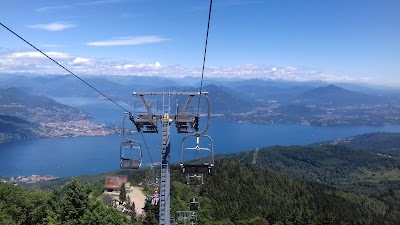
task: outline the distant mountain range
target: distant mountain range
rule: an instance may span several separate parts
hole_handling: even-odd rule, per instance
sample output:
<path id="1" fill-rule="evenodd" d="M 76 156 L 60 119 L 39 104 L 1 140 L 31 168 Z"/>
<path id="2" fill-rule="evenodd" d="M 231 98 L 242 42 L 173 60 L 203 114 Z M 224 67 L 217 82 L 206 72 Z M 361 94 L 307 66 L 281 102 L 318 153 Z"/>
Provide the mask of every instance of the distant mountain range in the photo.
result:
<path id="1" fill-rule="evenodd" d="M 210 79 L 204 82 L 203 91 L 208 91 L 211 103 L 211 113 L 224 114 L 223 120 L 264 123 L 309 124 L 321 126 L 374 125 L 400 124 L 400 90 L 390 89 L 379 89 L 351 84 L 329 84 L 325 82 L 295 82 L 252 79 L 245 80 L 223 79 Z M 200 91 L 198 80 L 192 77 L 188 77 L 177 79 L 170 79 L 159 77 L 121 76 L 93 76 L 82 78 L 98 90 L 115 100 L 123 101 L 132 106 L 141 103 L 132 96 L 132 92 L 149 91 Z M 103 97 L 79 80 L 71 76 L 39 76 L 35 77 L 10 75 L 0 83 L 0 88 L 16 87 L 34 95 L 39 95 L 65 97 Z M 206 103 L 202 100 L 201 105 L 202 112 L 206 111 Z M 178 98 L 180 106 L 186 101 Z M 197 108 L 193 100 L 191 109 Z"/>
<path id="2" fill-rule="evenodd" d="M 267 98 L 271 96 L 277 96 L 279 98 L 286 95 L 294 97 L 301 97 L 302 94 L 313 89 L 317 89 L 308 93 L 318 92 L 326 92 L 330 96 L 329 91 L 338 94 L 331 97 L 342 97 L 343 95 L 361 93 L 373 96 L 377 95 L 396 96 L 400 93 L 400 89 L 380 89 L 345 83 L 331 84 L 324 82 L 310 82 L 278 81 L 254 79 L 241 80 L 235 79 L 205 79 L 203 86 L 212 85 L 221 87 L 225 87 L 237 94 L 247 97 L 258 97 Z M 85 76 L 81 77 L 90 84 L 106 94 L 122 96 L 131 96 L 133 91 L 137 91 L 162 90 L 167 91 L 171 88 L 182 87 L 192 87 L 199 89 L 200 85 L 196 77 L 188 77 L 176 79 L 170 79 L 162 77 L 124 76 Z M 93 96 L 97 96 L 96 92 L 74 77 L 69 75 L 26 76 L 20 75 L 4 75 L 1 79 L 0 88 L 17 87 L 21 88 L 27 92 L 32 94 L 39 95 L 68 97 L 75 96 L 82 97 Z M 328 87 L 324 90 L 318 90 L 322 87 Z M 352 91 L 355 93 L 350 93 L 346 90 Z M 341 87 L 342 89 L 334 88 Z"/>
<path id="3" fill-rule="evenodd" d="M 385 104 L 389 103 L 388 99 L 384 97 L 364 94 L 348 90 L 331 84 L 330 85 L 309 90 L 299 95 L 294 101 L 299 102 L 306 104 L 325 105 L 337 106 L 348 105 L 359 105 L 366 104 L 364 105 L 379 104 Z"/>
<path id="4" fill-rule="evenodd" d="M 40 95 L 56 97 L 100 97 L 101 95 L 74 77 L 67 75 L 62 76 L 38 77 L 15 76 L 10 78 L 0 85 L 0 88 L 5 88 L 16 87 L 28 93 L 35 95 Z M 96 77 L 85 80 L 93 86 L 99 88 L 103 92 L 113 97 L 120 96 L 120 95 L 127 96 L 132 94 L 132 90 L 127 86 L 102 78 L 97 78 Z"/>

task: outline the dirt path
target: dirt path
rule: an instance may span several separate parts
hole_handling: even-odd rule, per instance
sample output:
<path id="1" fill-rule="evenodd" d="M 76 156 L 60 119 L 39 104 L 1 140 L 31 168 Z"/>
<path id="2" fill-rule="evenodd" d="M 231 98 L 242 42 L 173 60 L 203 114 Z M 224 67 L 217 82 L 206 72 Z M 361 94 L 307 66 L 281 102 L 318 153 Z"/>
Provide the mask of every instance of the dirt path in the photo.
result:
<path id="1" fill-rule="evenodd" d="M 140 187 L 133 187 L 133 189 L 132 191 L 127 193 L 127 194 L 130 198 L 135 204 L 136 208 L 136 212 L 138 216 L 139 215 L 143 213 L 143 211 L 142 209 L 145 205 L 145 201 L 146 197 L 142 192 Z"/>

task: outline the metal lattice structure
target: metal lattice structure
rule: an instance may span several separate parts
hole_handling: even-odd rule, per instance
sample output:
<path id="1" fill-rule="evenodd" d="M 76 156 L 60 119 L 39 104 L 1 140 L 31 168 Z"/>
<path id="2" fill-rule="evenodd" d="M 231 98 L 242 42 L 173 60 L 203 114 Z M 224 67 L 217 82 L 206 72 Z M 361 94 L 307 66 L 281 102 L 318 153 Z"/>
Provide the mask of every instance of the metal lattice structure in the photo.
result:
<path id="1" fill-rule="evenodd" d="M 177 133 L 194 133 L 198 135 L 203 135 L 208 128 L 209 124 L 210 110 L 210 104 L 208 98 L 208 92 L 134 92 L 133 95 L 138 96 L 142 99 L 143 103 L 147 110 L 147 114 L 140 114 L 136 117 L 130 114 L 130 119 L 135 125 L 138 131 L 138 132 L 149 133 L 159 133 L 159 123 L 161 123 L 162 139 L 160 182 L 159 216 L 159 225 L 171 225 L 170 202 L 170 149 L 171 151 L 170 138 L 171 133 L 170 131 L 171 123 L 174 122 L 177 129 Z M 199 120 L 199 115 L 190 114 L 186 112 L 191 101 L 196 96 L 202 97 L 200 96 L 205 94 L 208 105 L 208 120 L 206 129 L 202 132 L 198 134 Z M 163 96 L 163 114 L 154 114 L 145 96 Z M 179 111 L 179 107 L 177 106 L 176 114 L 171 114 L 170 99 L 171 96 L 187 96 L 187 100 L 181 112 Z M 166 95 L 169 99 L 165 99 Z"/>

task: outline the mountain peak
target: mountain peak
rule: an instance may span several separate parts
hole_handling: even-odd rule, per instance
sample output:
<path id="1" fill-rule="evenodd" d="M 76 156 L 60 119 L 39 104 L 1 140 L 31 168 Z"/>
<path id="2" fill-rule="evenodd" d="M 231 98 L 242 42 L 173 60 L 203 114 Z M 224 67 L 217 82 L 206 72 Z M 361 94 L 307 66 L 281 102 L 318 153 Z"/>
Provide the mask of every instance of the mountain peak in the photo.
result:
<path id="1" fill-rule="evenodd" d="M 326 92 L 334 92 L 332 91 L 339 92 L 350 93 L 348 92 L 356 93 L 352 91 L 346 89 L 333 84 L 329 84 L 329 85 L 321 87 L 316 88 L 313 90 L 316 90 Z"/>
<path id="2" fill-rule="evenodd" d="M 348 90 L 344 88 L 331 84 L 330 85 L 313 89 L 305 92 L 299 96 L 300 101 L 307 102 L 314 104 L 346 105 L 369 104 L 375 104 L 384 103 L 386 99 L 380 98 L 382 97 L 368 95 Z"/>
<path id="3" fill-rule="evenodd" d="M 340 87 L 333 84 L 330 84 L 324 88 L 329 88 L 334 89 L 332 88 L 337 89 L 341 89 L 345 90 L 345 89 Z"/>

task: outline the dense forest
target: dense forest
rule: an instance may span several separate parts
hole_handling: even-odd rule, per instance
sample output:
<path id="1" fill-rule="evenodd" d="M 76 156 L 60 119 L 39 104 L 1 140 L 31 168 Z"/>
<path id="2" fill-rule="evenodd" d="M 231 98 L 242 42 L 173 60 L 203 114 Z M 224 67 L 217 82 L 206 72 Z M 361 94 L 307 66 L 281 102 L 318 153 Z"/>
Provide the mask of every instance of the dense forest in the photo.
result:
<path id="1" fill-rule="evenodd" d="M 14 225 L 15 224 L 52 224 L 54 225 L 61 224 L 119 224 L 123 225 L 128 224 L 132 224 L 125 216 L 114 209 L 106 206 L 95 197 L 101 194 L 102 189 L 94 188 L 96 186 L 80 183 L 73 179 L 65 184 L 62 188 L 47 192 L 36 190 L 31 191 L 24 188 L 7 183 L 0 183 L 0 224 Z"/>
<path id="2" fill-rule="evenodd" d="M 385 187 L 387 182 L 400 182 L 400 158 L 393 156 L 356 148 L 354 149 L 341 145 L 321 145 L 317 146 L 273 146 L 257 150 L 244 152 L 228 155 L 219 155 L 216 159 L 227 159 L 237 161 L 246 164 L 252 164 L 259 167 L 266 168 L 285 174 L 295 179 L 312 181 L 352 191 L 360 191 L 369 192 L 382 186 Z"/>
<path id="3" fill-rule="evenodd" d="M 335 188 L 313 182 L 298 181 L 281 174 L 255 166 L 246 165 L 233 161 L 223 160 L 218 162 L 213 174 L 207 177 L 204 187 L 190 187 L 182 182 L 183 178 L 177 167 L 173 167 L 173 180 L 171 188 L 171 213 L 180 210 L 187 210 L 189 199 L 193 196 L 198 196 L 201 206 L 198 212 L 198 224 L 396 224 L 400 217 L 398 209 L 399 203 L 398 192 L 391 190 L 392 193 L 382 193 L 374 198 L 363 195 L 345 192 Z M 30 191 L 22 187 L 5 184 L 0 184 L 0 224 L 157 224 L 157 207 L 146 204 L 147 218 L 143 221 L 129 221 L 124 214 L 102 204 L 99 200 L 102 191 L 101 186 L 92 184 L 85 184 L 74 179 L 51 191 L 46 192 L 39 190 Z M 146 170 L 130 173 L 130 179 L 137 180 L 145 176 Z"/>
<path id="4" fill-rule="evenodd" d="M 343 145 L 350 148 L 357 149 L 361 149 L 373 152 L 380 153 L 384 153 L 392 155 L 396 155 L 399 156 L 400 144 L 400 133 L 395 133 L 380 132 L 376 133 L 369 133 L 361 135 L 345 138 L 324 142 L 313 144 L 316 145 Z"/>
<path id="5" fill-rule="evenodd" d="M 197 214 L 197 224 L 342 224 L 376 224 L 395 225 L 400 221 L 400 159 L 394 155 L 386 155 L 370 149 L 364 150 L 356 146 L 334 145 L 329 144 L 312 146 L 275 146 L 229 155 L 216 156 L 216 165 L 212 174 L 205 177 L 205 184 L 201 187 L 188 186 L 177 165 L 171 167 L 171 218 L 179 210 L 188 210 L 189 199 L 194 196 L 199 198 L 200 208 Z M 135 171 L 120 171 L 99 175 L 87 175 L 72 179 L 63 179 L 31 185 L 27 187 L 14 186 L 8 183 L 0 183 L 0 224 L 157 224 L 158 208 L 147 203 L 144 208 L 148 216 L 140 221 L 128 219 L 126 215 L 101 203 L 102 187 L 106 175 L 127 174 L 132 185 L 141 185 L 149 172 L 148 168 Z M 378 138 L 385 142 L 385 148 L 396 148 L 398 140 L 389 140 L 381 136 Z M 358 139 L 356 143 L 366 143 Z M 151 192 L 144 187 L 146 194 Z"/>
<path id="6" fill-rule="evenodd" d="M 244 166 L 236 162 L 230 161 L 222 161 L 216 169 L 215 173 L 207 179 L 206 184 L 200 195 L 210 199 L 211 205 L 209 216 L 205 218 L 211 221 L 216 220 L 221 221 L 228 220 L 235 224 L 248 224 L 250 220 L 258 217 L 262 217 L 272 224 L 384 224 L 382 211 L 377 204 L 360 204 L 363 199 L 349 195 L 332 188 L 315 183 L 297 181 L 272 171 L 268 171 L 256 167 Z"/>

